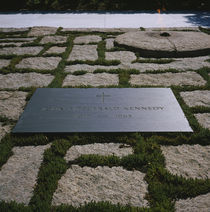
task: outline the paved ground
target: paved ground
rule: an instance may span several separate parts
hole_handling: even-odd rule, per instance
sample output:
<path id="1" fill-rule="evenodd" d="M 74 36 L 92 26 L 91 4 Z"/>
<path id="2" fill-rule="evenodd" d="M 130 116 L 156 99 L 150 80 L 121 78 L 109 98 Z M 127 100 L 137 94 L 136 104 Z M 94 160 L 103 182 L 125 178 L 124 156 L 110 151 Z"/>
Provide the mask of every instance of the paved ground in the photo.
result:
<path id="1" fill-rule="evenodd" d="M 164 209 L 168 211 L 209 211 L 210 174 L 209 170 L 210 152 L 210 59 L 209 52 L 195 57 L 177 58 L 145 58 L 139 52 L 123 47 L 116 46 L 115 38 L 126 31 L 139 31 L 139 29 L 101 29 L 97 32 L 90 29 L 78 30 L 44 27 L 37 27 L 33 28 L 11 29 L 0 28 L 0 174 L 0 210 L 11 208 L 21 210 L 31 210 L 35 209 L 48 211 L 54 207 L 61 211 L 66 207 L 70 210 L 70 206 L 81 209 L 85 207 L 94 210 L 102 208 L 128 211 L 129 206 L 133 206 L 135 210 L 142 208 L 160 211 Z M 171 87 L 195 133 L 155 134 L 125 134 L 53 135 L 13 136 L 10 132 L 36 87 L 88 87 L 143 87 L 148 86 Z M 193 31 L 200 33 L 198 28 L 178 29 L 168 29 L 168 30 Z M 16 201 L 16 206 L 9 201 Z M 108 201 L 111 203 L 104 203 L 100 201 Z M 64 208 L 60 204 L 67 204 Z M 151 28 L 145 31 L 151 32 Z"/>

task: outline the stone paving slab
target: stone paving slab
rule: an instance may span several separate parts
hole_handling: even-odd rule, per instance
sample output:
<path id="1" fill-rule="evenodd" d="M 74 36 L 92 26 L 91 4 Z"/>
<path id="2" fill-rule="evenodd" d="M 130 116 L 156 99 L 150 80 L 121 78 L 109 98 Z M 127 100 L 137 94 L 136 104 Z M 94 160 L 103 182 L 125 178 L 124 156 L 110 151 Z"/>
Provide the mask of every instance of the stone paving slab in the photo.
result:
<path id="1" fill-rule="evenodd" d="M 97 46 L 98 45 L 74 45 L 72 51 L 69 56 L 68 61 L 82 60 L 84 61 L 88 60 L 90 61 L 94 61 L 98 59 Z"/>
<path id="2" fill-rule="evenodd" d="M 162 32 L 167 31 L 195 31 L 199 32 L 199 30 L 200 32 L 199 27 L 164 27 L 162 28 L 152 27 L 150 28 L 145 28 L 146 31 L 164 31 Z"/>
<path id="3" fill-rule="evenodd" d="M 8 89 L 17 89 L 21 87 L 41 87 L 48 86 L 54 78 L 55 77 L 49 74 L 30 73 L 11 73 L 13 74 L 0 75 L 0 88 L 3 89 L 7 88 Z"/>
<path id="4" fill-rule="evenodd" d="M 4 47 L 5 45 L 5 47 L 9 45 L 13 45 L 19 47 L 24 44 L 26 44 L 30 42 L 28 41 L 24 42 L 12 42 L 0 43 L 0 46 Z"/>
<path id="5" fill-rule="evenodd" d="M 18 91 L 10 92 L 4 91 L 0 91 L 0 116 L 7 117 L 7 118 L 17 120 L 22 112 L 23 112 L 23 107 L 24 107 L 26 103 L 25 99 L 26 99 L 27 94 L 26 92 Z"/>
<path id="6" fill-rule="evenodd" d="M 23 37 L 18 38 L 20 37 L 17 37 L 13 38 L 1 38 L 0 41 L 12 41 L 10 42 L 17 41 L 15 42 L 22 41 L 33 41 L 37 39 L 38 38 L 33 37 L 21 38 Z"/>
<path id="7" fill-rule="evenodd" d="M 122 66 L 109 66 L 93 65 L 81 64 L 77 64 L 75 65 L 70 65 L 65 67 L 65 72 L 68 73 L 72 73 L 76 71 L 82 71 L 80 70 L 86 71 L 91 73 L 98 69 L 110 71 L 108 70 L 115 70 L 120 68 Z"/>
<path id="8" fill-rule="evenodd" d="M 11 126 L 7 125 L 3 125 L 2 121 L 1 123 L 0 121 L 0 143 L 2 139 L 7 133 L 9 133 L 11 130 Z"/>
<path id="9" fill-rule="evenodd" d="M 24 54 L 31 55 L 36 55 L 44 48 L 42 47 L 38 46 L 40 47 L 10 47 L 0 48 L 0 55 L 26 55 Z"/>
<path id="10" fill-rule="evenodd" d="M 12 150 L 14 154 L 8 159 L 7 163 L 3 165 L 0 171 L 0 200 L 7 201 L 5 202 L 15 201 L 18 203 L 23 203 L 27 206 L 33 194 L 34 187 L 36 183 L 37 178 L 39 169 L 43 158 L 44 151 L 50 147 L 50 145 L 46 145 L 44 146 L 34 146 L 18 147 L 14 147 Z"/>
<path id="11" fill-rule="evenodd" d="M 80 36 L 75 38 L 74 41 L 75 44 L 83 44 L 96 43 L 100 42 L 102 39 L 100 36 L 96 35 L 87 35 L 85 36 Z"/>
<path id="12" fill-rule="evenodd" d="M 62 47 L 54 46 L 49 49 L 44 53 L 45 55 L 48 54 L 60 54 L 64 52 L 65 52 L 66 48 L 67 47 Z"/>
<path id="13" fill-rule="evenodd" d="M 33 27 L 28 34 L 28 36 L 40 36 L 52 34 L 55 34 L 57 30 L 57 28 L 53 27 L 46 27 L 40 26 L 38 27 Z"/>
<path id="14" fill-rule="evenodd" d="M 67 37 L 65 36 L 59 36 L 55 35 L 57 36 L 47 36 L 43 37 L 41 41 L 40 42 L 41 44 L 52 43 L 59 44 L 68 42 L 67 41 Z"/>
<path id="15" fill-rule="evenodd" d="M 171 85 L 181 86 L 186 85 L 191 86 L 189 85 L 197 86 L 201 86 L 206 84 L 206 81 L 198 74 L 194 72 L 185 72 L 183 73 L 173 73 L 153 74 L 147 74 L 131 75 L 131 78 L 129 82 L 132 84 L 130 85 L 137 85 L 144 86 L 142 85 L 162 86 L 173 86 Z"/>
<path id="16" fill-rule="evenodd" d="M 199 114 L 194 114 L 196 118 L 201 126 L 210 130 L 210 113 L 201 113 L 203 114 L 197 113 Z"/>
<path id="17" fill-rule="evenodd" d="M 187 212 L 185 211 L 194 212 L 209 212 L 210 206 L 210 193 L 207 193 L 207 194 L 196 196 L 198 197 L 193 198 L 189 198 L 185 200 L 180 200 L 176 201 L 175 206 L 176 212 Z"/>
<path id="18" fill-rule="evenodd" d="M 135 60 L 137 59 L 135 54 L 133 52 L 127 51 L 116 51 L 114 52 L 106 52 L 105 55 L 105 59 L 108 60 L 118 60 L 122 63 L 126 63 L 124 64 L 130 63 Z"/>
<path id="19" fill-rule="evenodd" d="M 22 59 L 20 63 L 15 66 L 16 68 L 23 69 L 27 69 L 27 68 L 31 69 L 48 70 L 52 70 L 56 68 L 61 60 L 61 58 L 59 57 L 32 57 L 30 58 L 26 58 Z"/>
<path id="20" fill-rule="evenodd" d="M 9 65 L 11 60 L 5 59 L 0 59 L 0 69 L 8 66 Z"/>
<path id="21" fill-rule="evenodd" d="M 62 86 L 79 86 L 81 85 L 86 86 L 88 85 L 96 87 L 98 86 L 102 86 L 117 85 L 119 84 L 119 78 L 117 74 L 100 73 L 96 74 L 88 73 L 86 74 L 77 76 L 71 75 L 67 75 L 66 78 L 65 78 Z"/>
<path id="22" fill-rule="evenodd" d="M 67 162 L 72 161 L 76 159 L 82 155 L 93 154 L 106 156 L 113 155 L 120 157 L 126 156 L 133 153 L 133 151 L 132 147 L 128 145 L 124 145 L 121 148 L 122 144 L 120 143 L 105 143 L 103 144 L 99 143 L 95 143 L 93 144 L 81 145 L 77 145 L 73 146 L 68 150 L 66 154 L 65 159 Z"/>
<path id="23" fill-rule="evenodd" d="M 0 28 L 0 32 L 6 33 L 15 32 L 25 32 L 29 30 L 29 28 Z"/>
<path id="24" fill-rule="evenodd" d="M 76 165 L 72 165 L 58 182 L 58 187 L 56 191 L 53 196 L 52 205 L 69 204 L 78 207 L 87 203 L 93 201 L 97 202 L 102 201 L 109 201 L 113 204 L 119 203 L 123 205 L 129 204 L 133 206 L 146 207 L 148 203 L 144 198 L 147 191 L 147 184 L 144 180 L 145 174 L 138 171 L 128 171 L 120 167 L 115 167 L 111 168 L 104 166 L 105 167 L 98 166 L 97 168 L 83 167 L 83 168 Z"/>
<path id="25" fill-rule="evenodd" d="M 187 105 L 191 107 L 199 106 L 210 107 L 210 91 L 208 90 L 195 90 L 197 91 L 193 91 L 181 92 L 180 94 L 181 96 L 184 100 Z"/>
<path id="26" fill-rule="evenodd" d="M 108 50 L 113 48 L 114 46 L 114 38 L 110 38 L 105 40 L 106 42 L 106 49 Z"/>
<path id="27" fill-rule="evenodd" d="M 181 145 L 179 146 L 161 146 L 161 149 L 166 159 L 166 167 L 169 171 L 171 173 L 174 175 L 182 176 L 188 178 L 194 178 L 203 179 L 210 178 L 209 166 L 210 156 L 210 146 L 192 145 Z"/>

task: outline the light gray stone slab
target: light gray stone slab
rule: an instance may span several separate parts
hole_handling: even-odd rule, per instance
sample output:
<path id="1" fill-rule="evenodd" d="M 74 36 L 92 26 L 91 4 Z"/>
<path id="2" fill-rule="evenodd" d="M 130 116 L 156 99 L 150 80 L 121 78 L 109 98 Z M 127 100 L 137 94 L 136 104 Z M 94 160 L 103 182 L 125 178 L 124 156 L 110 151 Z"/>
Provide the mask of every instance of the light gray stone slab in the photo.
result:
<path id="1" fill-rule="evenodd" d="M 198 114 L 194 114 L 196 118 L 201 126 L 210 130 L 210 113 L 202 113 L 200 114 L 199 112 Z"/>
<path id="2" fill-rule="evenodd" d="M 29 28 L 0 28 L 0 32 L 8 33 L 9 31 L 9 33 L 12 32 L 25 32 L 29 30 Z"/>
<path id="3" fill-rule="evenodd" d="M 33 193 L 37 178 L 39 169 L 42 162 L 43 158 L 44 151 L 50 147 L 50 145 L 43 146 L 34 146 L 18 147 L 14 147 L 12 150 L 14 154 L 8 159 L 7 163 L 3 165 L 0 174 L 0 200 L 7 201 L 5 202 L 15 201 L 18 203 L 23 203 L 26 205 L 28 205 Z"/>
<path id="4" fill-rule="evenodd" d="M 106 52 L 105 55 L 105 59 L 108 60 L 118 60 L 122 63 L 126 63 L 124 64 L 130 63 L 135 60 L 136 60 L 136 57 L 134 53 L 129 51 L 116 51 L 114 52 Z"/>
<path id="5" fill-rule="evenodd" d="M 99 86 L 117 85 L 118 85 L 119 81 L 119 78 L 117 74 L 100 73 L 96 74 L 88 73 L 86 74 L 77 76 L 71 75 L 67 75 L 65 79 L 64 78 L 63 86 L 79 86 L 81 85 L 86 86 L 88 85 L 96 87 Z"/>
<path id="6" fill-rule="evenodd" d="M 17 37 L 13 38 L 6 38 L 0 39 L 0 41 L 12 41 L 10 42 L 17 41 L 33 41 L 38 38 L 32 37 L 23 38 L 21 37 L 19 38 Z"/>
<path id="7" fill-rule="evenodd" d="M 102 201 L 109 201 L 113 204 L 119 203 L 123 205 L 129 204 L 129 205 L 142 207 L 142 206 L 146 207 L 148 203 L 144 198 L 147 191 L 147 184 L 144 180 L 145 174 L 138 171 L 128 171 L 120 167 L 115 167 L 111 168 L 104 166 L 105 167 L 98 166 L 97 168 L 83 167 L 83 168 L 76 165 L 72 165 L 67 171 L 63 177 L 59 180 L 57 189 L 53 196 L 52 205 L 68 204 L 77 207 L 86 203 L 93 201 L 97 202 Z"/>
<path id="8" fill-rule="evenodd" d="M 7 67 L 10 63 L 11 60 L 5 59 L 0 59 L 0 68 L 2 68 Z"/>
<path id="9" fill-rule="evenodd" d="M 206 193 L 208 194 L 200 195 L 194 198 L 190 198 L 176 201 L 175 206 L 176 212 L 187 212 L 185 211 L 194 212 L 209 212 L 210 206 L 210 193 Z"/>
<path id="10" fill-rule="evenodd" d="M 204 67 L 209 67 L 210 69 L 210 63 L 205 60 L 209 59 L 209 56 L 204 56 L 202 57 L 184 58 L 177 59 L 173 58 L 172 58 L 174 61 L 170 63 L 165 64 L 145 63 L 138 63 L 126 64 L 126 67 L 130 69 L 135 69 L 141 71 L 139 72 L 152 71 L 158 71 L 162 70 L 162 71 L 166 70 L 173 69 L 180 71 L 195 70 L 197 70 Z M 142 59 L 146 59 L 144 58 L 139 58 Z M 153 60 L 153 59 L 154 58 L 150 59 Z"/>
<path id="11" fill-rule="evenodd" d="M 114 38 L 108 38 L 110 39 L 106 39 L 106 49 L 112 49 L 114 46 Z"/>
<path id="12" fill-rule="evenodd" d="M 60 54 L 64 52 L 65 52 L 66 48 L 67 47 L 62 47 L 54 46 L 52 47 L 45 52 L 45 54 Z"/>
<path id="13" fill-rule="evenodd" d="M 7 125 L 2 125 L 4 124 L 0 122 L 0 143 L 2 139 L 7 133 L 9 133 L 11 130 L 11 126 Z"/>
<path id="14" fill-rule="evenodd" d="M 4 46 L 3 47 L 5 46 L 12 45 L 19 47 L 23 44 L 25 44 L 29 42 L 29 41 L 25 42 L 12 42 L 0 43 L 0 46 Z"/>
<path id="15" fill-rule="evenodd" d="M 186 72 L 182 73 L 173 73 L 153 74 L 147 74 L 131 75 L 130 83 L 133 85 L 143 85 L 162 86 L 169 86 L 174 85 L 178 86 L 189 85 L 201 86 L 206 84 L 206 81 L 198 74 L 194 72 Z"/>
<path id="16" fill-rule="evenodd" d="M 81 145 L 77 145 L 73 146 L 68 150 L 66 154 L 65 159 L 67 162 L 72 161 L 76 159 L 82 155 L 93 154 L 105 156 L 114 155 L 120 157 L 126 156 L 133 153 L 133 150 L 131 146 L 127 145 L 123 145 L 123 147 L 121 143 L 105 143 L 103 144 L 99 143 L 95 143 L 93 144 Z"/>
<path id="17" fill-rule="evenodd" d="M 1 75 L 0 73 L 0 88 L 5 89 L 3 88 L 13 89 L 17 89 L 21 87 L 32 87 L 30 86 L 37 87 L 43 87 L 49 85 L 54 78 L 55 77 L 49 74 L 30 73 L 10 73 L 12 74 Z"/>
<path id="18" fill-rule="evenodd" d="M 74 41 L 75 44 L 83 44 L 96 43 L 100 42 L 102 39 L 100 36 L 96 35 L 87 35 L 85 36 L 80 36 L 75 38 Z"/>
<path id="19" fill-rule="evenodd" d="M 25 99 L 26 99 L 27 94 L 26 92 L 18 91 L 13 91 L 15 92 L 9 91 L 11 92 L 4 91 L 0 91 L 0 115 L 7 118 L 17 120 L 22 112 L 23 112 L 23 107 L 24 107 L 26 103 Z"/>
<path id="20" fill-rule="evenodd" d="M 48 70 L 52 70 L 56 68 L 61 60 L 61 58 L 59 57 L 32 57 L 30 58 L 26 58 L 22 59 L 20 63 L 15 66 L 17 68 L 21 69 L 21 68 L 25 69 L 29 68 L 31 69 Z"/>
<path id="21" fill-rule="evenodd" d="M 87 60 L 94 61 L 98 59 L 97 46 L 98 45 L 74 45 L 72 51 L 69 56 L 68 61 L 82 60 L 85 61 Z"/>
<path id="22" fill-rule="evenodd" d="M 208 90 L 195 90 L 197 91 L 193 91 L 181 92 L 180 94 L 181 96 L 184 100 L 187 105 L 191 107 L 199 106 L 210 107 L 210 91 Z"/>
<path id="23" fill-rule="evenodd" d="M 181 145 L 179 146 L 161 146 L 161 149 L 165 157 L 166 161 L 166 167 L 169 172 L 175 175 L 182 176 L 188 178 L 194 178 L 203 179 L 210 178 L 209 166 L 210 156 L 210 146 L 192 145 Z"/>
<path id="24" fill-rule="evenodd" d="M 31 55 L 36 55 L 44 48 L 42 47 L 6 47 L 4 48 L 0 48 L 0 55 L 22 55 L 26 54 Z"/>
<path id="25" fill-rule="evenodd" d="M 28 34 L 28 36 L 40 36 L 52 34 L 55 34 L 57 30 L 57 28 L 53 27 L 46 27 L 38 26 L 40 27 L 36 26 L 38 27 L 33 27 Z"/>
<path id="26" fill-rule="evenodd" d="M 118 66 L 109 66 L 93 65 L 81 64 L 77 64 L 75 65 L 70 65 L 65 67 L 65 72 L 68 73 L 72 73 L 76 71 L 80 71 L 81 70 L 86 71 L 91 73 L 98 69 L 110 71 L 108 70 L 115 70 L 120 68 L 119 64 Z"/>
<path id="27" fill-rule="evenodd" d="M 67 37 L 65 36 L 59 36 L 55 35 L 57 36 L 47 36 L 43 37 L 41 41 L 40 42 L 41 44 L 52 43 L 58 44 L 63 43 L 65 43 L 67 41 Z"/>
<path id="28" fill-rule="evenodd" d="M 159 28 L 153 27 L 155 28 L 151 27 L 153 28 L 145 28 L 146 31 L 164 31 L 162 32 L 167 31 L 198 31 L 196 32 L 200 31 L 199 28 L 200 27 L 167 27 Z"/>

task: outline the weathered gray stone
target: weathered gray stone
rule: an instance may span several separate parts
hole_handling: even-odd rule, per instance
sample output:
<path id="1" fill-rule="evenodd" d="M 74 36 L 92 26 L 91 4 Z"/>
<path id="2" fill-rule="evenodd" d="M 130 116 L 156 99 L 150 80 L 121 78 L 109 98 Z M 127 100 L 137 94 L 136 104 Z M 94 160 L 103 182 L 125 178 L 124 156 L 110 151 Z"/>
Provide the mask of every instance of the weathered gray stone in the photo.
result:
<path id="1" fill-rule="evenodd" d="M 126 63 L 124 64 L 130 63 L 135 60 L 136 60 L 136 57 L 134 53 L 129 51 L 116 51 L 114 52 L 106 52 L 105 55 L 105 59 L 108 60 L 118 60 L 122 63 Z"/>
<path id="2" fill-rule="evenodd" d="M 195 115 L 195 116 L 201 126 L 210 130 L 210 113 L 205 113 L 199 114 L 200 113 L 196 114 Z"/>
<path id="3" fill-rule="evenodd" d="M 119 64 L 118 66 L 109 66 L 93 65 L 81 64 L 77 64 L 75 65 L 70 65 L 65 67 L 65 72 L 70 73 L 72 73 L 76 71 L 82 71 L 80 70 L 86 71 L 91 73 L 98 69 L 110 71 L 108 70 L 115 70 L 120 68 Z"/>
<path id="4" fill-rule="evenodd" d="M 44 27 L 40 26 L 38 27 L 33 27 L 28 34 L 28 36 L 40 36 L 52 34 L 55 34 L 57 30 L 57 28 L 53 27 Z"/>
<path id="5" fill-rule="evenodd" d="M 191 107 L 200 106 L 210 107 L 210 91 L 208 90 L 197 90 L 195 91 L 181 92 L 180 94 L 181 96 L 184 100 L 187 105 Z"/>
<path id="6" fill-rule="evenodd" d="M 198 196 L 194 198 L 189 198 L 185 200 L 180 200 L 176 201 L 175 206 L 176 212 L 187 212 L 185 211 L 194 212 L 209 212 L 210 206 L 210 193 L 206 193 L 208 194 Z"/>
<path id="7" fill-rule="evenodd" d="M 29 30 L 29 28 L 0 28 L 0 32 L 8 33 L 9 32 L 25 32 Z"/>
<path id="8" fill-rule="evenodd" d="M 70 54 L 69 58 L 67 59 L 70 61 L 81 60 L 85 61 L 87 60 L 94 61 L 98 59 L 97 46 L 98 45 L 74 45 L 71 53 Z"/>
<path id="9" fill-rule="evenodd" d="M 75 38 L 74 41 L 75 44 L 83 44 L 96 43 L 100 42 L 102 39 L 100 36 L 96 35 L 87 35 L 85 36 L 80 36 Z"/>
<path id="10" fill-rule="evenodd" d="M 78 207 L 92 201 L 98 202 L 101 201 L 109 201 L 113 204 L 119 203 L 123 205 L 129 204 L 133 206 L 146 207 L 148 203 L 144 198 L 147 191 L 147 184 L 144 180 L 145 174 L 138 171 L 128 171 L 120 167 L 115 167 L 111 168 L 104 166 L 105 167 L 98 166 L 97 168 L 83 167 L 83 168 L 76 165 L 72 165 L 67 171 L 63 177 L 59 180 L 57 189 L 53 196 L 52 205 L 69 204 Z"/>
<path id="11" fill-rule="evenodd" d="M 36 55 L 44 48 L 42 47 L 6 47 L 4 48 L 0 48 L 0 55 L 22 55 L 26 54 L 31 55 Z"/>
<path id="12" fill-rule="evenodd" d="M 5 59 L 0 59 L 0 69 L 4 67 L 7 67 L 10 63 L 11 60 Z"/>
<path id="13" fill-rule="evenodd" d="M 0 143 L 1 141 L 1 140 L 6 134 L 10 132 L 11 128 L 11 126 L 7 125 L 2 125 L 4 124 L 0 122 Z"/>
<path id="14" fill-rule="evenodd" d="M 52 70 L 56 68 L 61 60 L 61 58 L 59 57 L 33 57 L 29 58 L 26 58 L 22 59 L 20 63 L 16 65 L 16 68 L 22 69 L 20 68 L 26 69 L 28 68 L 33 69 L 48 70 Z"/>
<path id="15" fill-rule="evenodd" d="M 65 52 L 66 48 L 67 47 L 60 47 L 54 46 L 52 47 L 45 52 L 45 54 L 60 54 L 64 52 Z"/>
<path id="16" fill-rule="evenodd" d="M 55 35 L 57 36 L 47 36 L 43 37 L 41 41 L 39 42 L 42 44 L 50 43 L 54 43 L 58 44 L 61 43 L 65 43 L 67 41 L 67 37 L 65 36 L 59 36 Z"/>
<path id="17" fill-rule="evenodd" d="M 210 146 L 192 145 L 182 145 L 178 146 L 161 146 L 161 149 L 165 157 L 166 161 L 166 167 L 169 171 L 171 173 L 175 175 L 182 176 L 188 178 L 194 178 L 203 179 L 210 178 L 209 166 L 210 156 Z"/>
<path id="18" fill-rule="evenodd" d="M 31 198 L 33 194 L 33 192 L 36 182 L 40 166 L 43 159 L 43 154 L 46 149 L 50 147 L 50 145 L 46 145 L 44 146 L 34 146 L 18 147 L 14 147 L 12 150 L 14 154 L 9 159 L 6 164 L 3 165 L 0 174 L 0 200 L 7 201 L 5 202 L 15 201 L 18 203 L 23 203 L 28 205 Z"/>
<path id="19" fill-rule="evenodd" d="M 106 49 L 112 49 L 114 46 L 114 38 L 108 38 L 110 39 L 106 39 Z"/>
<path id="20" fill-rule="evenodd" d="M 139 70 L 140 72 L 151 71 L 156 71 L 174 69 L 179 71 L 196 70 L 197 70 L 204 67 L 210 67 L 210 63 L 205 60 L 209 59 L 209 56 L 204 56 L 202 57 L 186 58 L 182 58 L 178 59 L 172 58 L 174 61 L 170 63 L 163 64 L 151 63 L 140 63 L 126 64 L 126 68 Z M 146 59 L 144 58 L 139 58 L 142 59 Z M 154 60 L 152 57 L 151 60 Z"/>
<path id="21" fill-rule="evenodd" d="M 60 31 L 63 32 L 73 32 L 71 31 L 80 32 L 126 32 L 135 31 L 139 31 L 139 28 L 64 28 Z"/>
<path id="22" fill-rule="evenodd" d="M 23 44 L 29 43 L 29 41 L 25 41 L 27 42 L 12 42 L 0 43 L 0 47 L 1 45 L 2 47 L 11 45 L 19 47 Z"/>
<path id="23" fill-rule="evenodd" d="M 199 27 L 169 27 L 159 28 L 153 27 L 155 28 L 145 28 L 146 31 L 163 31 L 161 32 L 170 31 L 195 31 L 199 32 L 199 30 L 200 32 Z"/>
<path id="24" fill-rule="evenodd" d="M 0 88 L 19 89 L 17 88 L 24 87 L 32 87 L 30 86 L 38 87 L 42 87 L 46 86 L 51 83 L 51 82 L 54 78 L 55 77 L 49 74 L 30 73 L 10 73 L 12 74 L 0 75 Z"/>
<path id="25" fill-rule="evenodd" d="M 119 81 L 118 75 L 116 74 L 100 73 L 96 74 L 89 73 L 79 76 L 67 75 L 65 79 L 64 78 L 63 86 L 79 86 L 81 85 L 85 86 L 89 85 L 94 86 L 103 86 L 114 85 L 118 85 Z"/>
<path id="26" fill-rule="evenodd" d="M 0 41 L 12 41 L 10 42 L 17 41 L 33 41 L 38 38 L 32 37 L 23 38 L 21 37 L 19 38 L 17 37 L 13 38 L 6 38 L 0 39 Z"/>
<path id="27" fill-rule="evenodd" d="M 76 145 L 71 147 L 67 152 L 65 158 L 66 161 L 72 161 L 76 159 L 82 155 L 92 154 L 103 155 L 103 156 L 114 155 L 120 157 L 122 157 L 133 153 L 132 147 L 128 145 L 123 145 L 119 143 L 103 143 L 105 144 L 97 143 L 93 143 L 95 144 L 80 145 Z"/>
<path id="28" fill-rule="evenodd" d="M 153 74 L 147 74 L 131 75 L 130 83 L 133 85 L 145 85 L 162 86 L 166 86 L 177 85 L 175 86 L 190 85 L 201 86 L 206 84 L 206 81 L 198 74 L 194 72 L 186 72 L 182 73 L 173 73 Z"/>
<path id="29" fill-rule="evenodd" d="M 0 115 L 7 118 L 17 120 L 22 112 L 24 107 L 26 103 L 25 98 L 26 100 L 27 93 L 25 92 L 18 91 L 10 92 L 4 91 L 0 91 Z"/>

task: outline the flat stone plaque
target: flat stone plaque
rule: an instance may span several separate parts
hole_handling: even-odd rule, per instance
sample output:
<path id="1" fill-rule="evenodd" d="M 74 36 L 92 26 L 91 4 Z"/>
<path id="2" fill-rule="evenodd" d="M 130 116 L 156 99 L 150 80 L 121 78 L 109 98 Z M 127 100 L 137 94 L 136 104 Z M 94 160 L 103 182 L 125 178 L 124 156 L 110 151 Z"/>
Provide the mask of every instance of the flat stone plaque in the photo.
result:
<path id="1" fill-rule="evenodd" d="M 58 133 L 81 132 L 193 132 L 187 120 L 172 91 L 170 88 L 86 88 L 38 88 L 32 97 L 25 109 L 13 131 L 13 133 Z"/>

